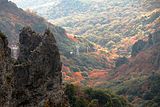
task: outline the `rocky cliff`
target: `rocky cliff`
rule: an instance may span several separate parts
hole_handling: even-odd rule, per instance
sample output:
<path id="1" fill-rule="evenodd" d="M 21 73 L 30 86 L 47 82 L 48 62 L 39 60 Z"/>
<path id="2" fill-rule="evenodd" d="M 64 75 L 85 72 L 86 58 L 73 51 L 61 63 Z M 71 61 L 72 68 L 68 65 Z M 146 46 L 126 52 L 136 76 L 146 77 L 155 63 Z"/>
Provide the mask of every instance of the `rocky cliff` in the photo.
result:
<path id="1" fill-rule="evenodd" d="M 22 29 L 19 40 L 20 45 L 20 49 L 19 56 L 17 60 L 14 65 L 11 63 L 10 50 L 7 46 L 7 41 L 4 35 L 1 36 L 0 41 L 0 67 L 1 73 L 0 77 L 1 81 L 0 86 L 1 88 L 0 103 L 5 107 L 7 106 L 12 107 L 61 107 L 64 100 L 64 94 L 62 88 L 62 81 L 61 64 L 59 51 L 53 34 L 49 31 L 51 30 L 46 30 L 44 34 L 39 34 L 33 31 L 32 31 L 30 27 L 27 27 Z"/>
<path id="2" fill-rule="evenodd" d="M 0 0 L 0 3 L 4 2 L 8 2 L 8 0 Z"/>
<path id="3" fill-rule="evenodd" d="M 11 91 L 12 79 L 12 75 L 13 71 L 12 66 L 11 51 L 9 47 L 8 49 L 8 42 L 6 36 L 2 33 L 0 33 L 0 107 L 4 107 L 3 106 L 5 107 L 9 105 L 11 98 Z"/>

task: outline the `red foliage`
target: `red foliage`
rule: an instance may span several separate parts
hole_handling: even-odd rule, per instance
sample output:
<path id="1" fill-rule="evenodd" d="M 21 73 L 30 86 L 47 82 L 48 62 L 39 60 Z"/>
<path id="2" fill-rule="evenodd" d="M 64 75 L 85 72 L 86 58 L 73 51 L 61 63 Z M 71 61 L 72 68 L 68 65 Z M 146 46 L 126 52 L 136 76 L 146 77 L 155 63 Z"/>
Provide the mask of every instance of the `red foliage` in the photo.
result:
<path id="1" fill-rule="evenodd" d="M 78 42 L 78 40 L 74 35 L 66 33 L 66 35 L 70 40 L 74 42 Z"/>

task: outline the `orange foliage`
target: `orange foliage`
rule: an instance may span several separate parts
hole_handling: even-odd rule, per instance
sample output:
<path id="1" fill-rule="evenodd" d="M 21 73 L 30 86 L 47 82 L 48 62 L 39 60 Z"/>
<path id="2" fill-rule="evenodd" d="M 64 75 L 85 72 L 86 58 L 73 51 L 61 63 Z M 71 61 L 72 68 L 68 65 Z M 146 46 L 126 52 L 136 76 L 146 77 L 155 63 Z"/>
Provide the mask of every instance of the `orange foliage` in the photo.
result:
<path id="1" fill-rule="evenodd" d="M 76 72 L 72 73 L 72 74 L 70 82 L 72 82 L 72 84 L 81 85 L 81 81 L 85 79 L 83 77 L 81 73 L 82 72 Z"/>
<path id="2" fill-rule="evenodd" d="M 82 72 L 74 72 L 72 76 L 73 77 L 77 79 L 78 80 L 83 80 L 84 79 L 81 73 Z"/>

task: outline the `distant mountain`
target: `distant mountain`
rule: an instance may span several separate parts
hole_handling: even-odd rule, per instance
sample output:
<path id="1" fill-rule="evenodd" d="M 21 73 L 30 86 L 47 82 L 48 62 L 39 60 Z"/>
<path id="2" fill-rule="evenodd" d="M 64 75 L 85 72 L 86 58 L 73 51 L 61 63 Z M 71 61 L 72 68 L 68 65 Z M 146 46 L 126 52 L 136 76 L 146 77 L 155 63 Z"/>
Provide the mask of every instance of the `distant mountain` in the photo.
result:
<path id="1" fill-rule="evenodd" d="M 0 5 L 0 29 L 8 38 L 10 46 L 14 44 L 14 45 L 18 43 L 18 39 L 19 37 L 18 35 L 21 29 L 26 26 L 29 26 L 36 31 L 40 33 L 45 32 L 43 31 L 47 28 L 50 28 L 52 32 L 54 32 L 55 37 L 57 41 L 58 46 L 62 54 L 71 52 L 70 51 L 63 48 L 65 47 L 69 47 L 67 48 L 73 49 L 73 45 L 74 45 L 72 41 L 66 36 L 66 32 L 63 28 L 56 26 L 53 25 L 49 23 L 44 19 L 42 17 L 38 16 L 33 12 L 30 11 L 26 12 L 19 8 L 13 3 L 6 0 L 5 2 L 1 2 Z M 66 52 L 67 51 L 69 52 Z"/>
<path id="2" fill-rule="evenodd" d="M 51 0 L 37 0 L 39 1 L 35 0 L 28 1 L 24 0 L 22 0 L 18 2 L 17 3 L 18 6 L 26 9 L 28 8 L 33 9 L 33 10 L 38 12 L 38 14 L 47 18 L 48 19 L 55 19 L 67 16 L 74 14 L 81 13 L 87 11 L 89 6 L 88 4 L 84 3 L 79 0 L 53 0 L 55 1 Z"/>
<path id="3" fill-rule="evenodd" d="M 28 1 L 24 0 L 10 0 L 18 4 L 18 6 L 25 8 L 31 7 L 34 8 L 38 8 L 38 7 L 47 5 L 48 4 L 52 4 L 52 5 L 57 3 L 60 1 L 58 0 L 53 0 L 55 1 L 51 0 L 32 0 Z M 46 5 L 44 5 L 44 4 L 45 4 Z"/>
<path id="4" fill-rule="evenodd" d="M 51 7 L 51 9 L 47 11 L 49 14 L 50 15 L 46 18 L 52 19 L 55 19 L 68 16 L 75 14 L 80 13 L 86 12 L 88 9 L 89 5 L 85 4 L 78 0 L 61 0 L 59 4 L 56 5 L 56 7 Z"/>

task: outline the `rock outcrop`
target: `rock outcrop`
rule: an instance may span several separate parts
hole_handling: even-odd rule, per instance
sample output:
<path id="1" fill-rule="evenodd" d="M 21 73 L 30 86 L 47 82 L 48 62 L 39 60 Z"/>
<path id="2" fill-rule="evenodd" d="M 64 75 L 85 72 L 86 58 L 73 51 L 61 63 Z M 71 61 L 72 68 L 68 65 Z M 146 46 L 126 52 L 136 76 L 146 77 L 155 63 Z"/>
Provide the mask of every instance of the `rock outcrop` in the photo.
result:
<path id="1" fill-rule="evenodd" d="M 39 34 L 33 31 L 32 31 L 30 27 L 25 27 L 27 28 L 23 28 L 20 34 L 19 43 L 20 43 L 19 48 L 20 48 L 18 60 L 13 62 L 13 61 L 11 57 L 11 52 L 10 48 L 7 47 L 8 43 L 7 39 L 6 38 L 3 34 L 0 34 L 0 107 L 66 107 L 65 104 L 66 104 L 62 87 L 62 77 L 61 68 L 62 64 L 60 60 L 60 56 L 58 48 L 54 36 L 50 31 L 51 30 L 46 30 L 44 34 Z"/>
<path id="2" fill-rule="evenodd" d="M 9 1 L 7 0 L 0 0 L 0 3 L 7 2 Z"/>
<path id="3" fill-rule="evenodd" d="M 0 31 L 0 107 L 8 107 L 10 103 L 11 99 L 11 95 L 12 89 L 11 90 L 12 80 L 12 75 L 13 71 L 12 66 L 11 51 L 9 47 L 8 46 L 8 42 L 6 36 L 2 33 Z"/>
<path id="4" fill-rule="evenodd" d="M 61 102 L 63 102 L 63 91 L 61 85 L 62 81 L 61 66 L 60 56 L 59 51 L 57 47 L 55 39 L 52 33 L 48 30 L 47 29 L 43 35 L 39 34 L 38 34 L 33 31 L 28 27 L 24 28 L 23 28 L 20 34 L 19 43 L 20 41 L 20 51 L 17 63 L 14 68 L 14 75 L 15 79 L 14 80 L 15 86 L 13 90 L 13 105 L 18 107 L 22 106 L 33 107 L 43 107 L 47 106 L 52 107 L 61 107 Z"/>

